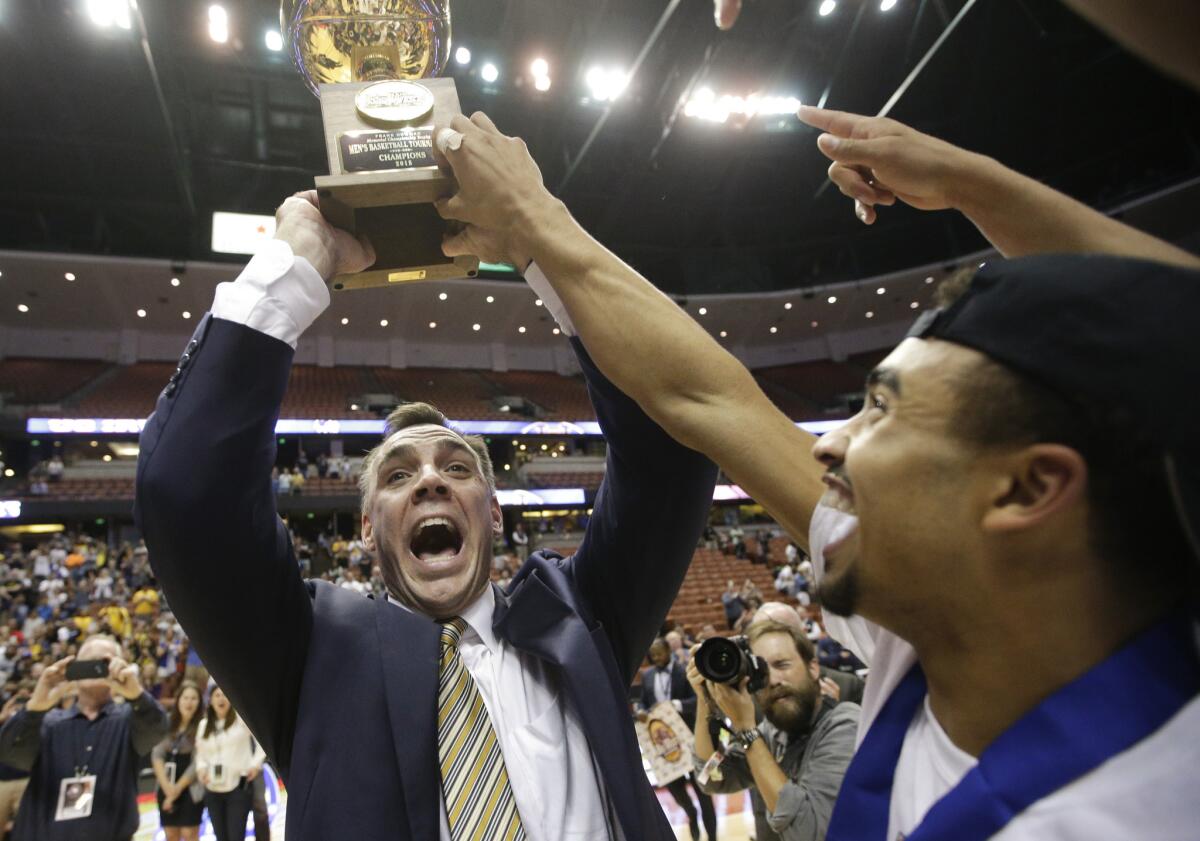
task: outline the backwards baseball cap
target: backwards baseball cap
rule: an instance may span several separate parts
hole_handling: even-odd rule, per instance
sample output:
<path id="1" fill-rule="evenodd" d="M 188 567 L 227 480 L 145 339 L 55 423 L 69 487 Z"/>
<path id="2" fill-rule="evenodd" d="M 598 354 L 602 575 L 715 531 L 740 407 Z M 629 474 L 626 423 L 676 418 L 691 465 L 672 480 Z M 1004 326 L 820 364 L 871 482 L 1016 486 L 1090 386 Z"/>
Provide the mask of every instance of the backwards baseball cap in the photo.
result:
<path id="1" fill-rule="evenodd" d="M 1200 428 L 1196 416 L 1199 401 L 1188 391 L 1200 384 L 1200 272 L 1148 261 L 1097 255 L 1047 255 L 987 263 L 974 277 L 963 295 L 949 307 L 923 312 L 909 333 L 910 337 L 941 339 L 978 350 L 997 362 L 1064 395 L 1086 398 L 1117 410 L 1134 421 L 1149 443 L 1161 446 L 1163 469 L 1183 531 L 1196 559 L 1200 560 Z"/>

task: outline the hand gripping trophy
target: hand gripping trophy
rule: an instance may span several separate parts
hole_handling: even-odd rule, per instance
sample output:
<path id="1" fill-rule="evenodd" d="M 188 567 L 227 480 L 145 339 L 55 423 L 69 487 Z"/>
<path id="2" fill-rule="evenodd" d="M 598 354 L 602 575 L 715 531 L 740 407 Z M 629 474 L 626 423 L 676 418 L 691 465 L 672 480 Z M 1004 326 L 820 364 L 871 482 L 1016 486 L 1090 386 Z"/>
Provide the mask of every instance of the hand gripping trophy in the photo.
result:
<path id="1" fill-rule="evenodd" d="M 320 97 L 330 175 L 316 177 L 321 210 L 330 222 L 353 233 L 367 235 L 376 251 L 376 263 L 360 274 L 335 276 L 331 285 L 337 290 L 381 286 L 417 281 L 476 276 L 479 264 L 477 258 L 446 258 L 440 248 L 447 223 L 436 213 L 433 202 L 454 192 L 453 178 L 438 168 L 433 154 L 435 121 L 442 126 L 461 111 L 453 78 L 437 78 L 450 57 L 450 0 L 282 0 L 281 27 L 293 59 L 311 90 Z"/>

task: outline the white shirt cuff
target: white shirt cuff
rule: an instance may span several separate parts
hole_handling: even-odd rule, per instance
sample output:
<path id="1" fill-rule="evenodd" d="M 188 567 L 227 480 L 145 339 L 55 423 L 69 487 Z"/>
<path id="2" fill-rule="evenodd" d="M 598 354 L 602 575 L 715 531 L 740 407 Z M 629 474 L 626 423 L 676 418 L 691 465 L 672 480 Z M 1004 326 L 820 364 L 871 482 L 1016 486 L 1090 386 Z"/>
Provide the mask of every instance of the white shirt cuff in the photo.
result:
<path id="1" fill-rule="evenodd" d="M 301 335 L 330 304 L 330 294 L 324 280 L 305 258 L 294 255 L 289 245 L 281 239 L 264 241 L 236 281 L 218 284 L 211 312 L 214 317 L 242 324 L 276 338 L 295 348 Z"/>
<path id="2" fill-rule="evenodd" d="M 535 292 L 553 317 L 564 334 L 569 337 L 578 335 L 565 307 L 545 275 L 536 263 L 531 263 L 525 273 L 525 279 L 530 288 Z"/>

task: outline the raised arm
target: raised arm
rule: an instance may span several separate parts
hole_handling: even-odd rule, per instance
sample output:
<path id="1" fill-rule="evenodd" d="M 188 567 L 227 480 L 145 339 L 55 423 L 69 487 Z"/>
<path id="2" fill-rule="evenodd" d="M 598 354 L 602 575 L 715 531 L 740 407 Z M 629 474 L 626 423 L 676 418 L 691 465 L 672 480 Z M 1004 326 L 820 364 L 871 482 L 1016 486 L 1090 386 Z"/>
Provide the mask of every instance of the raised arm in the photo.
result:
<path id="1" fill-rule="evenodd" d="M 1107 216 L 1035 180 L 1010 169 L 988 157 L 972 153 L 895 121 L 803 106 L 799 118 L 824 132 L 818 139 L 818 148 L 833 161 L 828 175 L 844 194 L 855 200 L 856 215 L 866 224 L 874 224 L 878 205 L 888 206 L 899 200 L 922 210 L 957 209 L 969 218 L 986 238 L 1006 257 L 1058 252 L 1099 253 L 1154 260 L 1193 268 L 1200 267 L 1200 258 Z"/>
<path id="2" fill-rule="evenodd" d="M 667 297 L 587 234 L 543 187 L 538 169 L 520 140 L 502 136 L 484 115 L 475 115 L 470 121 L 457 117 L 452 126 L 463 133 L 462 142 L 446 153 L 460 183 L 460 194 L 438 206 L 443 215 L 470 223 L 462 234 L 445 242 L 446 253 L 469 253 L 506 260 L 525 267 L 534 259 L 566 307 L 566 311 L 599 369 L 674 439 L 710 457 L 781 522 L 796 539 L 806 544 L 809 520 L 822 491 L 820 465 L 809 455 L 814 437 L 800 430 L 767 399 L 749 372 Z"/>
<path id="3" fill-rule="evenodd" d="M 277 516 L 270 478 L 275 459 L 274 427 L 288 380 L 295 340 L 329 301 L 323 280 L 349 258 L 361 264 L 364 253 L 342 257 L 355 241 L 327 226 L 309 199 L 293 198 L 280 207 L 276 239 L 257 255 L 236 282 L 219 286 L 213 312 L 202 321 L 142 433 L 137 480 L 137 514 L 158 580 L 197 651 L 284 774 L 289 765 L 297 702 L 312 622 L 311 601 L 301 578 L 287 529 Z"/>
<path id="4" fill-rule="evenodd" d="M 676 442 L 598 371 L 578 340 L 573 340 L 608 447 L 605 476 L 597 495 L 583 541 L 571 561 L 574 577 L 592 612 L 605 628 L 625 680 L 630 681 L 678 592 L 711 507 L 716 468 L 708 459 Z"/>

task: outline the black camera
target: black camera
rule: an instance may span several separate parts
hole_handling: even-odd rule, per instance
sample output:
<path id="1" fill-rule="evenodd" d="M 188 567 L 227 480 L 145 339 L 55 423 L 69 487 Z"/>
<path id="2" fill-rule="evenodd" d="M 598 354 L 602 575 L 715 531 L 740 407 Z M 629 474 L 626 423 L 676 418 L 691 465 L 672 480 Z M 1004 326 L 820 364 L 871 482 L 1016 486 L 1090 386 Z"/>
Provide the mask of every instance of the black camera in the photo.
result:
<path id="1" fill-rule="evenodd" d="M 749 678 L 746 688 L 752 694 L 766 687 L 769 679 L 769 670 L 765 661 L 752 652 L 747 638 L 741 636 L 732 638 L 714 637 L 703 642 L 694 656 L 697 669 L 704 678 L 712 682 L 737 685 L 743 678 Z"/>

